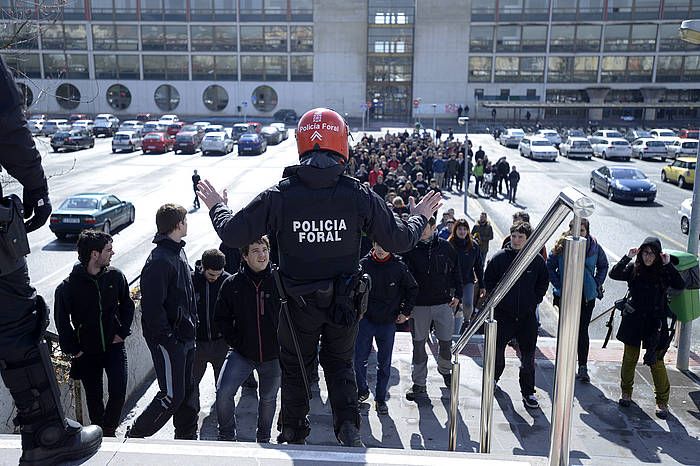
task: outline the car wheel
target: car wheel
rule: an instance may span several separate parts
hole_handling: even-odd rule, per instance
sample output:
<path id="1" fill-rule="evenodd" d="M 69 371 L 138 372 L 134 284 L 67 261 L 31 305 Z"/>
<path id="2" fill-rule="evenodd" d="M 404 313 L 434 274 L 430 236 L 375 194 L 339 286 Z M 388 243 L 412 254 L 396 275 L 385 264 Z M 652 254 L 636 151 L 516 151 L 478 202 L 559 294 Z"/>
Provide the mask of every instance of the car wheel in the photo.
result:
<path id="1" fill-rule="evenodd" d="M 630 161 L 630 157 L 626 157 L 622 160 L 628 162 Z"/>
<path id="2" fill-rule="evenodd" d="M 135 147 L 132 145 L 129 146 L 129 151 L 132 152 L 135 150 Z"/>
<path id="3" fill-rule="evenodd" d="M 607 155 L 605 151 L 603 151 L 602 154 L 602 158 L 605 160 L 607 160 Z"/>
<path id="4" fill-rule="evenodd" d="M 667 182 L 668 180 L 667 176 L 666 175 L 665 171 L 662 170 L 661 177 L 662 182 Z"/>
<path id="5" fill-rule="evenodd" d="M 111 232 L 111 225 L 109 220 L 108 220 L 103 224 L 102 231 L 106 234 L 110 234 Z"/>
<path id="6" fill-rule="evenodd" d="M 520 150 L 520 156 L 523 157 L 525 156 L 522 150 Z"/>
<path id="7" fill-rule="evenodd" d="M 135 220 L 135 208 L 131 208 L 130 210 L 128 224 L 133 224 Z"/>
<path id="8" fill-rule="evenodd" d="M 680 188 L 684 188 L 686 183 L 684 177 L 680 176 L 679 177 L 677 183 Z"/>
<path id="9" fill-rule="evenodd" d="M 593 179 L 591 179 L 590 182 L 590 188 L 592 192 L 596 192 L 595 183 Z"/>
<path id="10" fill-rule="evenodd" d="M 118 151 L 116 149 L 112 149 L 112 153 L 114 154 Z"/>
<path id="11" fill-rule="evenodd" d="M 681 231 L 684 234 L 688 234 L 689 232 L 689 220 L 687 217 L 683 216 L 681 219 L 681 225 L 680 223 Z"/>
<path id="12" fill-rule="evenodd" d="M 59 241 L 65 241 L 67 237 L 67 234 L 63 233 L 55 233 L 56 236 Z"/>
<path id="13" fill-rule="evenodd" d="M 93 148 L 95 144 L 94 143 L 93 141 L 89 146 L 89 148 Z"/>
<path id="14" fill-rule="evenodd" d="M 609 187 L 607 195 L 608 200 L 613 201 L 614 201 L 614 193 L 611 187 L 610 189 Z"/>
<path id="15" fill-rule="evenodd" d="M 58 152 L 58 147 L 54 146 L 52 146 L 53 152 Z"/>

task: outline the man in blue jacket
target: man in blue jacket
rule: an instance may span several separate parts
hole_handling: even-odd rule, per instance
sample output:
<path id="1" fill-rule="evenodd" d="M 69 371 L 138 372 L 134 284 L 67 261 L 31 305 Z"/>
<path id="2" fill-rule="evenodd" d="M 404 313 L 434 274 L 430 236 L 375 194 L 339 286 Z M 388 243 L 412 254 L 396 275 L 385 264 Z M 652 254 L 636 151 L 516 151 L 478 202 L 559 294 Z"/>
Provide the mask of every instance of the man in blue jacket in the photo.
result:
<path id="1" fill-rule="evenodd" d="M 184 250 L 185 242 L 181 239 L 187 235 L 186 208 L 173 204 L 165 204 L 158 209 L 156 216 L 157 233 L 152 241 L 157 245 L 148 257 L 141 274 L 140 284 L 143 334 L 151 354 L 160 390 L 144 411 L 134 422 L 126 436 L 137 438 L 148 437 L 159 431 L 172 416 L 176 439 L 196 439 L 198 411 L 193 382 L 193 367 L 195 356 L 195 341 L 198 318 L 190 268 Z"/>

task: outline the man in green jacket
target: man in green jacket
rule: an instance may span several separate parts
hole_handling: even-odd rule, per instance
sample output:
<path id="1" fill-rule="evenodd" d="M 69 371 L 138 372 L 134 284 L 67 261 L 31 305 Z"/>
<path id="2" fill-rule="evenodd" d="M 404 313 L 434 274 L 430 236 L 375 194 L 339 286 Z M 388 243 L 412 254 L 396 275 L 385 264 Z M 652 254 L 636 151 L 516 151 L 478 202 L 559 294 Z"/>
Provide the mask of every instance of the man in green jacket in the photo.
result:
<path id="1" fill-rule="evenodd" d="M 479 245 L 483 258 L 486 259 L 489 247 L 489 243 L 493 238 L 493 228 L 488 220 L 486 212 L 482 212 L 478 222 L 476 222 L 471 231 L 472 236 L 478 240 Z"/>

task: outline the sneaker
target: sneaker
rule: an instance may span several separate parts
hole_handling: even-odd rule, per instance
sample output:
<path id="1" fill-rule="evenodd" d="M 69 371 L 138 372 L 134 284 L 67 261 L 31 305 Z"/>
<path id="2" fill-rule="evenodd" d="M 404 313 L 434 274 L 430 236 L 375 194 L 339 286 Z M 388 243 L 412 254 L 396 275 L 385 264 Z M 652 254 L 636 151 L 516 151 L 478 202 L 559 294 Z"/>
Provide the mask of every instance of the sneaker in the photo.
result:
<path id="1" fill-rule="evenodd" d="M 618 402 L 620 406 L 625 407 L 629 407 L 631 404 L 631 394 L 626 393 L 622 393 L 621 397 Z"/>
<path id="2" fill-rule="evenodd" d="M 413 384 L 412 388 L 406 392 L 406 399 L 410 401 L 414 401 L 420 397 L 427 397 L 427 390 L 426 386 L 422 386 L 415 384 Z"/>
<path id="3" fill-rule="evenodd" d="M 369 392 L 364 392 L 362 393 L 358 393 L 358 402 L 361 403 L 365 402 L 369 397 Z"/>
<path id="4" fill-rule="evenodd" d="M 376 410 L 379 415 L 387 415 L 388 413 L 388 407 L 386 402 L 384 401 L 376 401 L 375 408 L 376 406 Z"/>
<path id="5" fill-rule="evenodd" d="M 359 447 L 364 448 L 364 445 L 360 437 L 360 433 L 358 428 L 353 422 L 349 421 L 344 421 L 337 433 L 336 437 L 341 446 L 352 447 Z"/>
<path id="6" fill-rule="evenodd" d="M 532 395 L 528 395 L 523 398 L 523 402 L 526 408 L 533 409 L 537 409 L 539 408 L 539 404 L 537 399 L 535 395 L 531 394 Z"/>
<path id="7" fill-rule="evenodd" d="M 447 373 L 445 374 L 441 374 L 443 378 L 444 383 L 447 388 L 451 388 L 452 375 L 451 373 Z"/>
<path id="8" fill-rule="evenodd" d="M 588 366 L 582 365 L 578 367 L 577 378 L 577 379 L 585 383 L 586 383 L 590 382 L 590 378 L 588 374 L 587 367 Z"/>
<path id="9" fill-rule="evenodd" d="M 658 418 L 663 420 L 667 419 L 669 412 L 667 403 L 659 402 L 658 401 L 656 411 L 655 413 Z"/>

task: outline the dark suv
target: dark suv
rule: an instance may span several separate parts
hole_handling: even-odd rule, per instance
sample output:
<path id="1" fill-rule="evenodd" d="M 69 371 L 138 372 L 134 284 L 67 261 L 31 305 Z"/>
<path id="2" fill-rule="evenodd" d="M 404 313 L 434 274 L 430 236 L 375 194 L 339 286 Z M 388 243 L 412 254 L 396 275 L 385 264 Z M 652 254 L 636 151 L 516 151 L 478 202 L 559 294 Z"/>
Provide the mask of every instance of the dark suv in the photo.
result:
<path id="1" fill-rule="evenodd" d="M 180 131 L 175 137 L 175 141 L 173 149 L 176 154 L 179 152 L 193 154 L 199 149 L 203 137 L 201 133 L 192 131 Z"/>
<path id="2" fill-rule="evenodd" d="M 286 124 L 295 124 L 298 120 L 299 117 L 295 111 L 291 109 L 281 109 L 274 113 L 273 116 L 274 121 L 278 121 L 283 122 Z"/>

